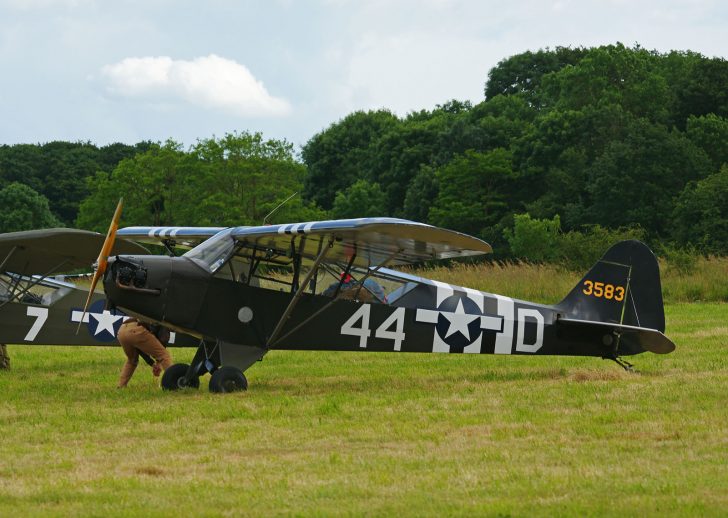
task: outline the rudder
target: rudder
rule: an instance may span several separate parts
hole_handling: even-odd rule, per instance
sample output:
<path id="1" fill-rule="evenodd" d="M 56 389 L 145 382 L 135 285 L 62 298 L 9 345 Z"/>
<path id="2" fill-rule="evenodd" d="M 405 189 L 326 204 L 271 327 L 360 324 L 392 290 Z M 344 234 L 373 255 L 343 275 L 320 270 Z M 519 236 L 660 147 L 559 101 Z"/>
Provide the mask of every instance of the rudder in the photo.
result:
<path id="1" fill-rule="evenodd" d="M 557 306 L 567 318 L 609 323 L 653 329 L 664 333 L 665 323 L 658 262 L 652 251 L 642 242 L 635 240 L 627 240 L 613 245 L 572 290 Z"/>

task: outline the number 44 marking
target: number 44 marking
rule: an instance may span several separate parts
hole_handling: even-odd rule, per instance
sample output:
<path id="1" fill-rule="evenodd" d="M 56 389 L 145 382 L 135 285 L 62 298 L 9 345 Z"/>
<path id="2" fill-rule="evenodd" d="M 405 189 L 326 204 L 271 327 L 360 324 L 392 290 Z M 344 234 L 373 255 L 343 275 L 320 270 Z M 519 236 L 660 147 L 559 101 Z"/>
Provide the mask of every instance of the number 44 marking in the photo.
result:
<path id="1" fill-rule="evenodd" d="M 368 339 L 371 335 L 371 330 L 369 324 L 371 308 L 371 304 L 363 304 L 341 327 L 341 334 L 359 337 L 359 347 L 366 348 Z M 405 308 L 398 308 L 375 330 L 375 338 L 394 340 L 394 351 L 400 351 L 402 343 L 405 339 L 404 326 Z M 361 323 L 360 327 L 355 327 L 360 320 Z M 390 329 L 394 326 L 394 330 Z"/>

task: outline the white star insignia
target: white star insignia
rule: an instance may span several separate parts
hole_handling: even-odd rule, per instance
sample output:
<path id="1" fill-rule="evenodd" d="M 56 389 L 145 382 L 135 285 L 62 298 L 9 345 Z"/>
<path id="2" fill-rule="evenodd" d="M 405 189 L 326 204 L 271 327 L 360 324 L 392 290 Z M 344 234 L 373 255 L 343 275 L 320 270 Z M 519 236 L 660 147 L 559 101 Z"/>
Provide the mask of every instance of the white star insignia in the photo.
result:
<path id="1" fill-rule="evenodd" d="M 105 331 L 109 332 L 113 336 L 115 336 L 114 325 L 117 321 L 124 317 L 120 315 L 112 315 L 110 311 L 104 309 L 103 313 L 91 313 L 90 316 L 97 320 L 98 325 L 97 326 L 94 335 L 95 336 L 99 335 L 101 332 Z"/>
<path id="2" fill-rule="evenodd" d="M 446 335 L 445 338 L 446 339 L 457 332 L 459 332 L 470 342 L 470 335 L 468 325 L 476 319 L 480 318 L 480 315 L 467 314 L 464 310 L 461 299 L 460 299 L 454 313 L 446 312 L 440 313 L 450 322 L 450 326 Z"/>

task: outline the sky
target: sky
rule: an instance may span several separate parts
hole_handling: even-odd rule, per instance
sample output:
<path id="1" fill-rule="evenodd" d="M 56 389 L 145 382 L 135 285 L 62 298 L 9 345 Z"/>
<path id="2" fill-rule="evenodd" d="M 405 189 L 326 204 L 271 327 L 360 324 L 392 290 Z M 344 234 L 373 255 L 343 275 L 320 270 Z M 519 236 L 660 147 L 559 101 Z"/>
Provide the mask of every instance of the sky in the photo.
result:
<path id="1" fill-rule="evenodd" d="M 501 60 L 524 51 L 559 46 L 595 46 L 620 42 L 660 51 L 692 50 L 710 57 L 728 57 L 728 2 L 721 0 L 499 0 L 113 0 L 0 0 L 0 144 L 88 141 L 101 145 L 117 142 L 164 141 L 171 138 L 188 146 L 200 140 L 236 131 L 262 132 L 265 138 L 285 139 L 298 146 L 353 111 L 386 108 L 401 116 L 455 99 L 481 103 L 488 71 Z"/>

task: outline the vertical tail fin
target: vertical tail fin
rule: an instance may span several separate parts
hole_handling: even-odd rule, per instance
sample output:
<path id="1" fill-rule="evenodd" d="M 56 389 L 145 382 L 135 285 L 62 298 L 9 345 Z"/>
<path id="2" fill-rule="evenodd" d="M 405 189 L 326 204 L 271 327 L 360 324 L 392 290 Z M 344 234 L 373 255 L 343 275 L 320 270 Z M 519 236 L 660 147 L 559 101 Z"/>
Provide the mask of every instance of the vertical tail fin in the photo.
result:
<path id="1" fill-rule="evenodd" d="M 574 288 L 557 306 L 568 318 L 653 329 L 664 333 L 665 323 L 658 263 L 653 253 L 644 243 L 634 240 L 619 242 L 611 247 Z"/>

